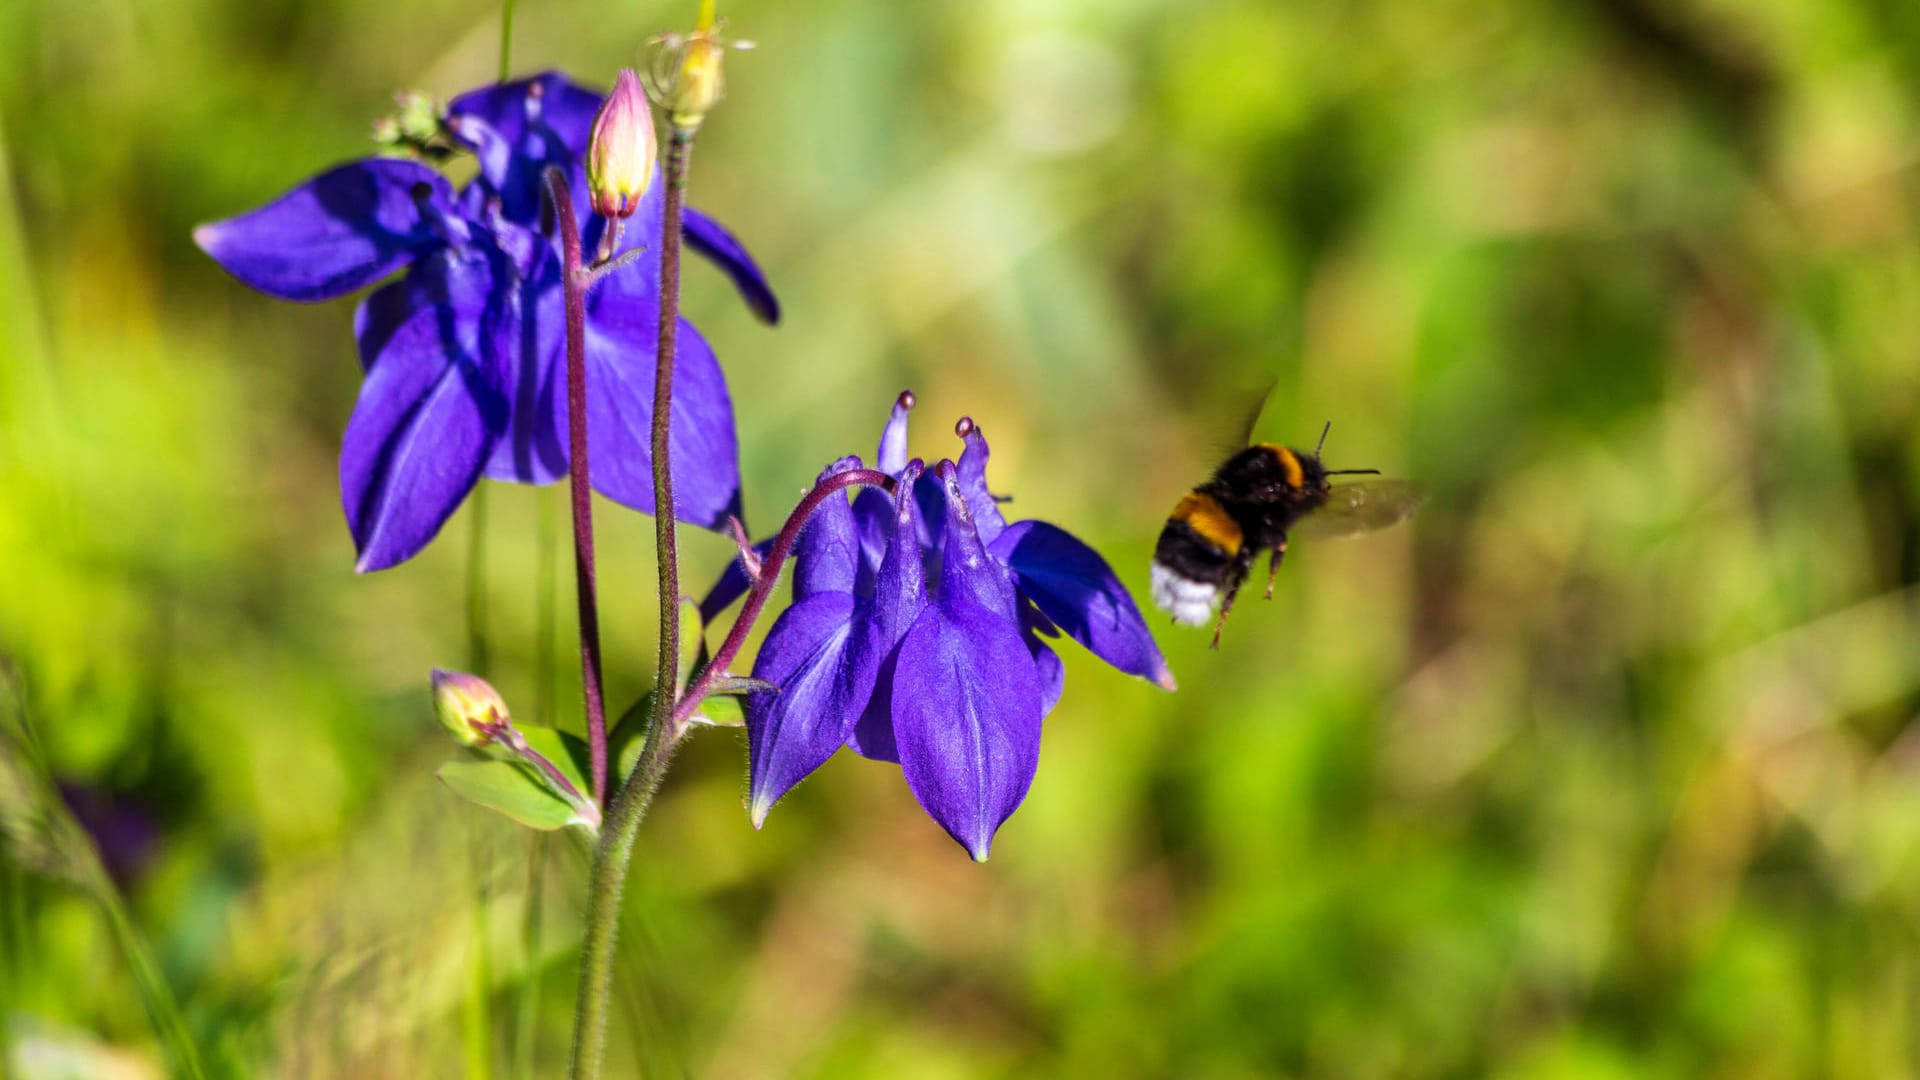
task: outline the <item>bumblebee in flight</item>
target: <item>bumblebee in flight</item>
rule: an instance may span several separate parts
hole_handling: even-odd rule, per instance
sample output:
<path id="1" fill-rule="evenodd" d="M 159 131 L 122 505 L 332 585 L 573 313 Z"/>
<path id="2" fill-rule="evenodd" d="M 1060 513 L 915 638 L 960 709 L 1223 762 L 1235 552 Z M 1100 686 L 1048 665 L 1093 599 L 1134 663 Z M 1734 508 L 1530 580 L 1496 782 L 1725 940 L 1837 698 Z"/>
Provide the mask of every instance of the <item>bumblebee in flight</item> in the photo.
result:
<path id="1" fill-rule="evenodd" d="M 1407 518 L 1422 501 L 1415 487 L 1403 481 L 1381 479 L 1330 484 L 1329 476 L 1379 474 L 1375 469 L 1326 470 L 1319 456 L 1328 432 L 1325 428 L 1312 455 L 1270 442 L 1248 446 L 1219 466 L 1210 480 L 1185 495 L 1171 512 L 1157 542 L 1150 575 L 1154 603 L 1183 625 L 1204 625 L 1217 603 L 1221 610 L 1212 641 L 1215 648 L 1235 598 L 1261 554 L 1270 554 L 1266 597 L 1271 599 L 1274 576 L 1285 554 L 1289 532 L 1326 537 L 1352 536 L 1391 526 Z"/>

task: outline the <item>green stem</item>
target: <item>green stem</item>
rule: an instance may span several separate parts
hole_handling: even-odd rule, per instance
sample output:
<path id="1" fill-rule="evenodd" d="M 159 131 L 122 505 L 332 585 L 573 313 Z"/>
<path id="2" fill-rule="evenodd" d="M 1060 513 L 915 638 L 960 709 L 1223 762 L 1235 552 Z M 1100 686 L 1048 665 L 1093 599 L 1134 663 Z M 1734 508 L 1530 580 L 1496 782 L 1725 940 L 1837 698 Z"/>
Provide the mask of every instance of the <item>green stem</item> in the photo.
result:
<path id="1" fill-rule="evenodd" d="M 130 920 L 116 888 L 96 862 L 97 881 L 92 891 L 106 916 L 170 1062 L 172 1075 L 198 1080 L 205 1075 L 194 1043 L 187 1030 L 172 993 L 140 934 Z"/>
<path id="2" fill-rule="evenodd" d="M 556 508 L 552 499 L 542 496 L 538 500 L 535 582 L 536 618 L 534 652 L 535 705 L 534 714 L 536 724 L 549 727 L 556 726 L 557 679 L 556 675 L 557 607 L 557 564 L 558 538 Z"/>
<path id="3" fill-rule="evenodd" d="M 526 907 L 522 930 L 523 970 L 516 1015 L 514 1076 L 522 1080 L 533 1080 L 537 1057 L 538 1022 L 541 993 L 541 977 L 544 967 L 539 945 L 544 893 L 543 887 L 547 846 L 545 835 L 534 834 L 529 862 Z"/>
<path id="4" fill-rule="evenodd" d="M 694 130 L 674 125 L 662 174 L 665 185 L 661 246 L 660 297 L 656 374 L 652 424 L 652 461 L 656 532 L 659 610 L 658 653 L 654 685 L 653 712 L 636 771 L 636 779 L 650 778 L 657 785 L 680 731 L 672 721 L 679 695 L 680 621 L 675 508 L 669 453 L 673 371 L 677 353 L 677 331 L 680 284 L 681 222 Z"/>
<path id="5" fill-rule="evenodd" d="M 476 875 L 478 891 L 469 941 L 471 951 L 467 987 L 462 1003 L 461 1022 L 465 1075 L 471 1080 L 488 1080 L 492 1075 L 492 1034 L 490 1000 L 491 967 L 486 929 L 490 875 L 490 854 L 484 834 L 476 831 L 469 839 L 471 865 Z M 466 610 L 469 670 L 481 674 L 489 669 L 489 650 L 486 632 L 486 540 L 488 484 L 478 484 L 470 496 Z"/>
<path id="6" fill-rule="evenodd" d="M 554 727 L 556 690 L 557 578 L 555 571 L 557 547 L 557 518 L 553 499 L 538 497 L 535 566 L 534 718 L 537 725 Z M 527 904 L 522 930 L 523 973 L 516 1006 L 513 1075 L 522 1080 L 531 1080 L 535 1075 L 543 966 L 540 945 L 547 845 L 545 836 L 534 833 L 528 873 Z"/>
<path id="7" fill-rule="evenodd" d="M 503 4 L 499 53 L 499 81 L 503 83 L 509 80 L 511 70 L 510 65 L 512 30 L 515 4 L 515 0 L 504 0 Z"/>
<path id="8" fill-rule="evenodd" d="M 489 648 L 485 630 L 487 609 L 485 581 L 486 569 L 486 530 L 489 486 L 483 482 L 475 487 L 469 498 L 469 540 L 467 556 L 466 613 L 469 671 L 483 675 L 489 667 Z"/>
<path id="9" fill-rule="evenodd" d="M 544 966 L 540 954 L 540 916 L 547 875 L 547 837 L 534 833 L 534 848 L 526 873 L 526 917 L 520 925 L 520 954 L 524 963 L 515 1015 L 513 1074 L 522 1080 L 532 1080 L 537 1051 L 540 1047 L 540 976 Z M 560 547 L 552 501 L 541 494 L 536 503 L 536 531 L 534 535 L 534 723 L 553 727 L 553 646 L 557 581 L 554 562 Z"/>
<path id="10" fill-rule="evenodd" d="M 488 932 L 491 879 L 491 852 L 483 826 L 478 826 L 470 838 L 471 864 L 478 886 L 469 926 L 470 960 L 467 985 L 462 1006 L 462 1035 L 465 1075 L 472 1080 L 487 1080 L 493 1075 L 491 1015 L 491 969 Z"/>
<path id="11" fill-rule="evenodd" d="M 25 877 L 6 862 L 0 862 L 0 915 L 0 969 L 16 972 L 25 971 L 26 916 Z M 13 1059 L 10 1020 L 16 1011 L 15 990 L 12 980 L 0 981 L 0 1080 L 7 1080 L 14 1075 L 11 1063 Z"/>
<path id="12" fill-rule="evenodd" d="M 637 830 L 667 769 L 679 733 L 671 719 L 676 702 L 678 647 L 678 582 L 669 447 L 672 376 L 678 315 L 680 242 L 682 207 L 693 132 L 676 127 L 671 134 L 664 168 L 665 198 L 661 243 L 661 302 L 652 433 L 654 500 L 659 575 L 660 647 L 652 714 L 639 763 L 612 799 L 592 866 L 570 1073 L 574 1080 L 596 1080 L 601 1072 L 621 900 Z"/>
<path id="13" fill-rule="evenodd" d="M 637 830 L 646 813 L 670 760 L 670 753 L 660 753 L 650 762 L 644 758 L 612 801 L 592 865 L 579 994 L 576 1009 L 570 1076 L 576 1080 L 595 1080 L 601 1075 L 619 911 Z"/>
<path id="14" fill-rule="evenodd" d="M 660 316 L 658 326 L 652 424 L 652 461 L 657 557 L 659 610 L 658 657 L 656 670 L 654 722 L 647 741 L 651 750 L 676 704 L 680 619 L 674 496 L 669 458 L 672 390 L 677 348 L 682 208 L 693 139 L 692 131 L 675 125 L 670 138 L 664 169 L 665 186 L 660 264 Z"/>

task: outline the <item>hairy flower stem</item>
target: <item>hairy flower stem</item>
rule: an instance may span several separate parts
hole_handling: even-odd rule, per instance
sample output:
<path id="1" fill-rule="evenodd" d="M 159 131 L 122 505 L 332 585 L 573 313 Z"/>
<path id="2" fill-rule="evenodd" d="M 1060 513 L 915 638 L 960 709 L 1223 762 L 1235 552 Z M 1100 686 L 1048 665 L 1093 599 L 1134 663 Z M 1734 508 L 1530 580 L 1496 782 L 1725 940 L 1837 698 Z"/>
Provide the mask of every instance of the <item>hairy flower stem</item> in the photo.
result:
<path id="1" fill-rule="evenodd" d="M 641 754 L 631 776 L 618 786 L 608 807 L 590 873 L 587 915 L 569 1075 L 576 1080 L 597 1080 L 601 1072 L 620 907 L 636 835 L 693 710 L 741 648 L 807 518 L 831 495 L 856 484 L 892 485 L 886 474 L 862 469 L 835 475 L 808 494 L 789 517 L 721 650 L 682 697 L 676 684 L 679 653 L 679 591 L 669 447 L 673 370 L 677 335 L 682 205 L 694 132 L 676 125 L 671 134 L 664 165 L 665 202 L 661 244 L 660 312 L 652 434 L 652 458 L 660 607 L 659 656 L 651 714 Z M 576 297 L 593 272 L 578 270 L 578 236 L 569 236 L 567 278 L 570 343 Z M 562 229 L 571 233 L 571 211 L 562 216 Z"/>
<path id="2" fill-rule="evenodd" d="M 670 760 L 675 737 L 670 720 L 677 696 L 679 597 L 674 504 L 669 454 L 673 369 L 676 352 L 682 207 L 693 132 L 674 127 L 664 165 L 664 208 L 660 258 L 660 308 L 652 423 L 652 459 L 660 615 L 659 648 L 652 715 L 634 774 L 621 785 L 610 806 L 590 875 L 588 909 L 570 1071 L 575 1080 L 598 1078 L 601 1069 L 620 903 L 629 866 L 634 837 Z M 570 340 L 576 291 L 581 288 L 575 236 L 567 269 Z"/>
<path id="3" fill-rule="evenodd" d="M 870 485 L 890 489 L 894 482 L 887 474 L 871 470 L 852 470 L 829 477 L 804 496 L 775 540 L 737 618 L 718 652 L 663 721 L 656 710 L 639 763 L 614 797 L 605 820 L 591 871 L 580 990 L 576 1009 L 571 1076 L 576 1080 L 594 1080 L 600 1073 L 618 913 L 634 840 L 689 717 L 741 648 L 777 582 L 780 571 L 807 520 L 830 497 L 856 485 Z"/>
<path id="4" fill-rule="evenodd" d="M 607 737 L 603 695 L 589 469 L 585 356 L 585 273 L 582 268 L 581 241 L 565 176 L 558 168 L 546 171 L 547 188 L 562 241 L 565 304 L 570 481 L 573 522 L 580 645 L 593 800 L 604 806 L 607 789 Z"/>
<path id="5" fill-rule="evenodd" d="M 672 130 L 664 167 L 664 203 L 660 261 L 660 312 L 652 420 L 652 458 L 658 575 L 659 623 L 659 646 L 656 672 L 654 722 L 648 734 L 647 749 L 654 750 L 663 726 L 660 721 L 670 715 L 680 689 L 676 686 L 679 654 L 679 595 L 673 485 L 669 458 L 673 377 L 677 351 L 682 209 L 693 139 L 692 131 L 676 126 Z"/>

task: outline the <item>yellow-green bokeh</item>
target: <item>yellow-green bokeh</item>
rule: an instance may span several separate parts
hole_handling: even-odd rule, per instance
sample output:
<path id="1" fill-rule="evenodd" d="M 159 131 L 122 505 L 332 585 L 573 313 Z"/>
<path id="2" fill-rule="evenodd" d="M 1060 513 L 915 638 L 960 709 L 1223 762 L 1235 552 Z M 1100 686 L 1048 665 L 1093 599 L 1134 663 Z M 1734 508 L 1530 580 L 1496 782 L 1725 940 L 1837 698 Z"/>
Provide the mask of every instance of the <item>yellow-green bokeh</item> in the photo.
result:
<path id="1" fill-rule="evenodd" d="M 1899 1077 L 1920 1061 L 1920 8 L 1884 1 L 986 0 L 728 3 L 728 98 L 703 127 L 691 194 L 761 256 L 787 308 L 784 326 L 759 326 L 710 268 L 689 270 L 686 303 L 726 366 L 738 407 L 749 518 L 764 532 L 827 460 L 869 450 L 895 393 L 916 390 L 915 453 L 948 456 L 961 413 L 986 429 L 1011 514 L 1059 522 L 1102 550 L 1141 599 L 1159 520 L 1233 442 L 1252 402 L 1273 386 L 1260 435 L 1307 445 L 1330 418 L 1329 459 L 1418 479 L 1431 500 L 1409 527 L 1357 541 L 1294 545 L 1271 603 L 1243 600 L 1216 654 L 1199 631 L 1160 634 L 1182 688 L 1170 696 L 1073 650 L 1032 795 L 977 867 L 922 814 L 890 768 L 838 758 L 750 829 L 740 737 L 706 732 L 682 756 L 638 845 L 613 1037 L 614 1068 L 665 1076 Z M 166 840 L 128 899 L 216 1075 L 509 1076 L 528 1043 L 543 1077 L 564 1060 L 583 859 L 457 801 L 431 777 L 456 752 L 431 718 L 428 670 L 466 665 L 466 511 L 413 563 L 356 578 L 334 461 L 358 383 L 349 301 L 303 308 L 248 293 L 191 246 L 191 226 L 256 205 L 324 166 L 369 152 L 368 127 L 401 88 L 447 95 L 494 77 L 500 10 L 453 0 L 10 0 L 0 8 L 0 634 L 57 773 L 150 808 Z M 157 1076 L 159 1049 L 107 929 L 80 896 L 7 868 L 1 1004 L 10 1042 Z M 539 556 L 561 492 L 494 485 L 488 496 L 488 671 L 519 717 L 579 725 L 570 607 L 541 662 L 541 577 L 571 597 L 568 564 Z M 604 83 L 696 5 L 520 0 L 512 65 Z M 609 696 L 617 709 L 643 691 L 652 666 L 652 522 L 601 504 Z M 702 582 L 730 556 L 725 539 L 688 533 L 689 579 Z M 524 932 L 530 882 L 541 882 L 539 932 Z"/>

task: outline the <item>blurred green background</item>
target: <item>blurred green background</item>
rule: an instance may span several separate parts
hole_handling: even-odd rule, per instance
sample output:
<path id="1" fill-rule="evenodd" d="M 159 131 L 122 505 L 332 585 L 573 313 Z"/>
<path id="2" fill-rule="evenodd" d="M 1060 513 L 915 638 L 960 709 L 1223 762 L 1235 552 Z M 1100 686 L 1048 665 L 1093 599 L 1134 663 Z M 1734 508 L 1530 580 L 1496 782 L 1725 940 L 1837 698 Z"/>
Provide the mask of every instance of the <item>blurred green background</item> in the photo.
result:
<path id="1" fill-rule="evenodd" d="M 952 455 L 951 421 L 972 414 L 994 439 L 996 487 L 1102 549 L 1143 602 L 1150 548 L 1166 511 L 1229 447 L 1248 405 L 1278 379 L 1259 434 L 1306 446 L 1331 417 L 1330 461 L 1417 478 L 1432 496 L 1411 526 L 1344 544 L 1295 544 L 1272 603 L 1244 602 L 1215 654 L 1204 632 L 1163 629 L 1178 694 L 1120 676 L 1074 648 L 1033 793 L 977 867 L 920 812 L 894 770 L 842 755 L 750 829 L 739 735 L 704 732 L 682 756 L 639 842 L 611 1043 L 614 1072 L 670 1076 L 1880 1077 L 1920 1072 L 1920 7 L 1894 0 L 1340 0 L 736 1 L 722 11 L 759 49 L 730 61 L 732 96 L 701 137 L 692 201 L 731 224 L 767 264 L 789 312 L 777 330 L 756 325 L 710 268 L 689 271 L 687 304 L 730 372 L 752 519 L 772 523 L 826 460 L 869 450 L 895 393 L 917 391 L 916 454 Z M 159 830 L 153 858 L 126 878 L 126 906 L 214 1076 L 555 1076 L 565 1058 L 584 859 L 564 837 L 537 838 L 454 798 L 431 774 L 456 754 L 427 711 L 427 669 L 467 665 L 468 511 L 404 568 L 356 578 L 334 461 L 358 382 L 348 301 L 302 308 L 248 293 L 191 246 L 190 227 L 258 204 L 328 164 L 368 152 L 368 126 L 401 87 L 448 95 L 494 77 L 500 9 L 456 0 L 5 0 L 0 17 L 0 641 L 53 776 Z M 0 874 L 0 1002 L 14 1076 L 159 1076 L 163 1057 L 107 918 L 16 843 Z M 490 485 L 483 598 L 491 677 L 523 719 L 579 724 L 571 605 L 571 570 L 551 555 L 561 491 Z M 695 5 L 521 0 L 512 63 L 604 83 Z M 602 593 L 614 706 L 646 688 L 654 622 L 649 520 L 601 504 Z M 691 581 L 705 581 L 731 554 L 721 538 L 690 534 Z"/>

